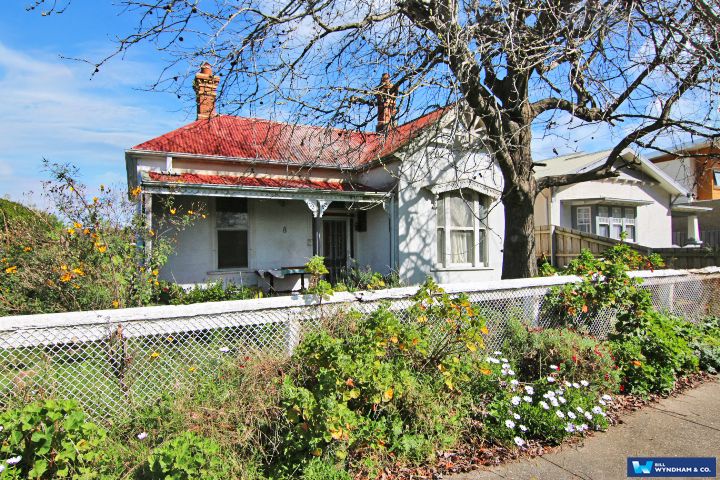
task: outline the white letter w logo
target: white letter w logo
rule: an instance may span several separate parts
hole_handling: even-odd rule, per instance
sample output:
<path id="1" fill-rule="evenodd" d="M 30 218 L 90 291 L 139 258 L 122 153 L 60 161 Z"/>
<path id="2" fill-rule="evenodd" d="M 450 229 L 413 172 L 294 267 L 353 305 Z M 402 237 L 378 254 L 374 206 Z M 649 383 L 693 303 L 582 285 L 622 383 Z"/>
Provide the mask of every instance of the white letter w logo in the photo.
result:
<path id="1" fill-rule="evenodd" d="M 634 469 L 634 473 L 639 474 L 650 474 L 653 466 L 653 461 L 646 461 L 642 466 L 639 461 L 632 461 L 633 469 Z"/>

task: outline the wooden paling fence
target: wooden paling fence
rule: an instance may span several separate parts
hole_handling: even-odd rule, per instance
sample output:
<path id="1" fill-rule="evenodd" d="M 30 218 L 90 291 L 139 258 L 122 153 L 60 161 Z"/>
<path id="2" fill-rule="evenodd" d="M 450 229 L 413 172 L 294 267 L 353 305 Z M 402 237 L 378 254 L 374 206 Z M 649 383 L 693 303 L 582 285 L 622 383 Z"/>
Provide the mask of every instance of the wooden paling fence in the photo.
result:
<path id="1" fill-rule="evenodd" d="M 539 259 L 547 259 L 553 266 L 561 268 L 567 266 L 573 259 L 577 258 L 582 250 L 586 249 L 595 254 L 600 254 L 612 246 L 622 242 L 617 240 L 558 226 L 551 225 L 536 227 L 535 231 L 536 253 Z M 656 253 L 663 257 L 668 268 L 684 269 L 693 268 L 703 268 L 709 266 L 720 266 L 720 249 L 715 248 L 697 247 L 671 248 L 651 248 L 640 245 L 630 244 L 634 249 L 644 254 Z"/>

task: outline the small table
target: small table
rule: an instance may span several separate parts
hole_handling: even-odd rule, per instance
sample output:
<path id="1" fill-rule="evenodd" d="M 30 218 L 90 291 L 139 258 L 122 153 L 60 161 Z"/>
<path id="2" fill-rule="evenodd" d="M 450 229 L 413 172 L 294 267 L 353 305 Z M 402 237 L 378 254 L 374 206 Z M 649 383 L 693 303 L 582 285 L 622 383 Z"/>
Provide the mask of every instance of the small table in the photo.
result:
<path id="1" fill-rule="evenodd" d="M 290 266 L 286 267 L 282 267 L 274 269 L 262 270 L 257 270 L 256 272 L 264 281 L 267 273 L 270 277 L 270 287 L 272 291 L 276 292 L 274 285 L 274 278 L 284 278 L 290 275 L 300 275 L 301 281 L 301 290 L 305 290 L 305 276 L 308 272 L 306 271 L 304 266 Z"/>

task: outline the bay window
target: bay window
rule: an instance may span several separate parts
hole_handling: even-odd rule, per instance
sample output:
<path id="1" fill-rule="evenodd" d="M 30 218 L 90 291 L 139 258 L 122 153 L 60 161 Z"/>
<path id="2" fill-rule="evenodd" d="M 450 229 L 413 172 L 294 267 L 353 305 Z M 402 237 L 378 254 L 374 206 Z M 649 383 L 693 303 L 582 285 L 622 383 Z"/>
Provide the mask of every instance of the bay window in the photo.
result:
<path id="1" fill-rule="evenodd" d="M 480 266 L 486 264 L 486 223 L 487 211 L 486 198 L 471 190 L 453 190 L 455 191 L 440 193 L 437 204 L 437 263 L 442 267 L 457 266 L 464 267 Z"/>
<path id="2" fill-rule="evenodd" d="M 600 205 L 584 206 L 577 206 L 573 207 L 573 228 L 588 233 L 592 233 L 602 236 L 619 240 L 624 232 L 626 236 L 626 240 L 630 242 L 637 242 L 636 221 L 636 208 L 613 205 Z"/>

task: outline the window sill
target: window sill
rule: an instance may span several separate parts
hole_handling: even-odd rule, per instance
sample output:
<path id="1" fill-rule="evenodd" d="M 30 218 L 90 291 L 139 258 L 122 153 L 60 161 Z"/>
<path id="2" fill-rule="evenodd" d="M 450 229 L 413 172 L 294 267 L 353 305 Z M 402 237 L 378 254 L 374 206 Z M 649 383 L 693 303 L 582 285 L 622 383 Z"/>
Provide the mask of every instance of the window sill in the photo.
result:
<path id="1" fill-rule="evenodd" d="M 494 270 L 494 268 L 487 266 L 464 266 L 450 266 L 446 267 L 436 266 L 431 269 L 431 272 L 442 272 L 463 271 L 485 271 Z"/>

